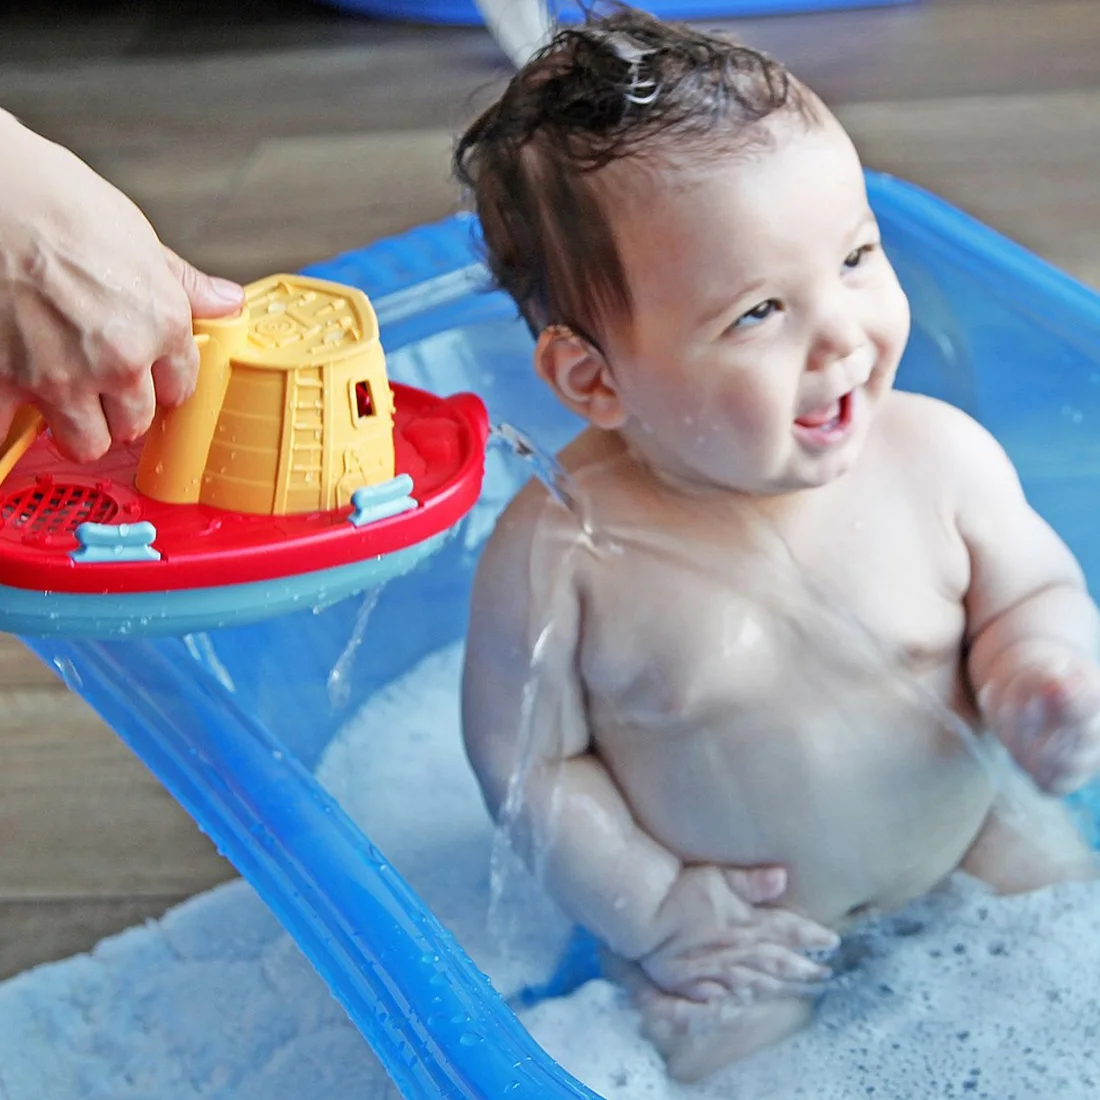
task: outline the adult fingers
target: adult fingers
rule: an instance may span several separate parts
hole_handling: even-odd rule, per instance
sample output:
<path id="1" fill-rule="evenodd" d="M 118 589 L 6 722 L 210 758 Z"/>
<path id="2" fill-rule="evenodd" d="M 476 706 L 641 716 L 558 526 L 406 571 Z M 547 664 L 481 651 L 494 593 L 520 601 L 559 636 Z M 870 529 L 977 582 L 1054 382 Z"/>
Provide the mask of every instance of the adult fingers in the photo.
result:
<path id="1" fill-rule="evenodd" d="M 190 338 L 177 354 L 162 357 L 153 364 L 151 374 L 156 404 L 168 408 L 179 406 L 191 396 L 195 388 L 199 363 L 199 354 L 194 339 Z"/>
<path id="2" fill-rule="evenodd" d="M 0 382 L 0 444 L 4 443 L 10 430 L 16 412 L 23 402 L 22 398 L 12 387 Z"/>
<path id="3" fill-rule="evenodd" d="M 39 407 L 51 431 L 55 445 L 69 458 L 82 463 L 90 462 L 103 456 L 110 448 L 111 436 L 106 417 L 98 395 L 92 394 L 72 395 L 63 406 L 39 403 Z"/>
<path id="4" fill-rule="evenodd" d="M 210 276 L 200 271 L 166 246 L 162 246 L 169 269 L 179 282 L 188 298 L 193 316 L 201 318 L 215 318 L 230 315 L 239 311 L 244 304 L 244 291 L 240 285 L 223 278 Z"/>
<path id="5" fill-rule="evenodd" d="M 149 429 L 156 410 L 157 398 L 151 373 L 145 372 L 135 379 L 127 388 L 101 396 L 101 405 L 112 440 L 124 443 L 130 443 L 142 437 Z"/>

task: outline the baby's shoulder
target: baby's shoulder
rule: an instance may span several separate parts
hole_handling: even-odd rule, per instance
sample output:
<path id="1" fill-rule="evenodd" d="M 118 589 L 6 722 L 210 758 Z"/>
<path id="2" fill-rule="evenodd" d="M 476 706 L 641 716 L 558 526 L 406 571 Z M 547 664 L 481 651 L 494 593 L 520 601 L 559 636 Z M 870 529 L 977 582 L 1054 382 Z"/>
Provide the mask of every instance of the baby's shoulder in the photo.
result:
<path id="1" fill-rule="evenodd" d="M 992 434 L 972 416 L 957 407 L 939 399 L 911 392 L 893 391 L 884 404 L 880 419 L 879 443 L 899 457 L 913 472 L 925 474 L 937 468 L 958 475 L 960 462 L 984 467 L 989 463 L 1000 464 L 1004 459 L 1003 449 Z"/>
<path id="2" fill-rule="evenodd" d="M 526 587 L 534 558 L 554 556 L 556 546 L 564 555 L 566 544 L 565 533 L 570 517 L 566 510 L 557 506 L 541 482 L 534 479 L 520 490 L 500 514 L 481 555 L 479 571 L 507 575 L 512 592 Z"/>
<path id="3" fill-rule="evenodd" d="M 957 513 L 983 509 L 989 499 L 1018 491 L 1019 479 L 1011 459 L 993 434 L 968 413 L 946 402 L 922 395 L 896 391 L 884 405 L 880 422 L 879 445 L 887 449 L 896 475 L 919 485 L 923 494 L 931 494 L 940 506 Z"/>
<path id="4" fill-rule="evenodd" d="M 972 433 L 985 431 L 976 420 L 958 407 L 940 399 L 917 393 L 895 390 L 888 395 L 881 412 L 881 422 L 888 430 L 887 437 L 901 444 L 917 443 L 939 447 L 949 447 L 961 444 Z"/>
<path id="5" fill-rule="evenodd" d="M 558 571 L 577 546 L 581 530 L 576 513 L 554 496 L 541 480 L 533 477 L 513 498 L 501 512 L 482 552 L 478 568 L 479 577 L 492 579 L 494 585 L 506 585 L 509 592 L 520 599 L 529 591 L 533 578 Z M 569 449 L 558 456 L 562 469 L 571 483 L 563 490 L 576 495 L 575 505 L 586 512 L 599 510 L 598 483 L 586 478 L 577 482 L 577 464 Z"/>

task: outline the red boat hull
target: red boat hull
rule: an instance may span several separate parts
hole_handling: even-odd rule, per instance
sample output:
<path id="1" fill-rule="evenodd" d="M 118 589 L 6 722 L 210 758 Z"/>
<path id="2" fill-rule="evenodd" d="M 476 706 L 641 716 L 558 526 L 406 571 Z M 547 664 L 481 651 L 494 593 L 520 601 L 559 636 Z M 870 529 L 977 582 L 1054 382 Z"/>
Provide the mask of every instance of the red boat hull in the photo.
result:
<path id="1" fill-rule="evenodd" d="M 257 516 L 228 512 L 202 505 L 165 504 L 142 496 L 133 488 L 140 447 L 120 448 L 91 466 L 79 466 L 61 457 L 45 436 L 30 448 L 0 489 L 0 581 L 7 586 L 41 592 L 113 594 L 200 589 L 275 579 L 331 568 L 389 554 L 430 538 L 452 527 L 470 510 L 480 494 L 489 421 L 481 400 L 467 393 L 443 399 L 413 388 L 394 383 L 396 473 L 411 476 L 416 509 L 357 528 L 350 521 L 352 508 L 290 516 Z M 151 523 L 157 531 L 151 545 L 161 556 L 157 561 L 76 563 L 70 555 L 80 546 L 74 533 L 80 523 L 132 524 Z"/>

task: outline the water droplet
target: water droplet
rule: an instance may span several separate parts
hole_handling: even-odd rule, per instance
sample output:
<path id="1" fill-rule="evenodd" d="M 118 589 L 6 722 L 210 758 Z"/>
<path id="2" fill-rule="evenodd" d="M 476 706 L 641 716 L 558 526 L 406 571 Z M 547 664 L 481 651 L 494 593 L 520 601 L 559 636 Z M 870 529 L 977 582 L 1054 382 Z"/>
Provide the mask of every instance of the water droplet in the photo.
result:
<path id="1" fill-rule="evenodd" d="M 76 692 L 82 685 L 82 680 L 73 663 L 67 658 L 56 657 L 52 661 L 53 667 L 67 687 Z M 56 614 L 50 614 L 51 619 L 56 618 Z"/>

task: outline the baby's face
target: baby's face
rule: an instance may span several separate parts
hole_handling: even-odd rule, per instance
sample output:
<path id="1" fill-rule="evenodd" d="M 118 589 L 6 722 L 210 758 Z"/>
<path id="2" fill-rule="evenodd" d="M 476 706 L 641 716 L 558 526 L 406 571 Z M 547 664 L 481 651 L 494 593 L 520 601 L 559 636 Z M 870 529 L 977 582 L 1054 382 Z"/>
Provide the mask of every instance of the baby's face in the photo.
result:
<path id="1" fill-rule="evenodd" d="M 633 316 L 606 335 L 607 358 L 628 419 L 622 430 L 632 446 L 658 473 L 674 481 L 768 495 L 817 486 L 843 475 L 857 458 L 878 405 L 890 387 L 909 332 L 909 306 L 881 246 L 857 154 L 841 126 L 833 118 L 809 127 L 791 119 L 774 123 L 771 143 L 758 152 L 724 157 L 704 167 L 659 173 L 612 200 L 614 228 L 634 300 Z"/>

